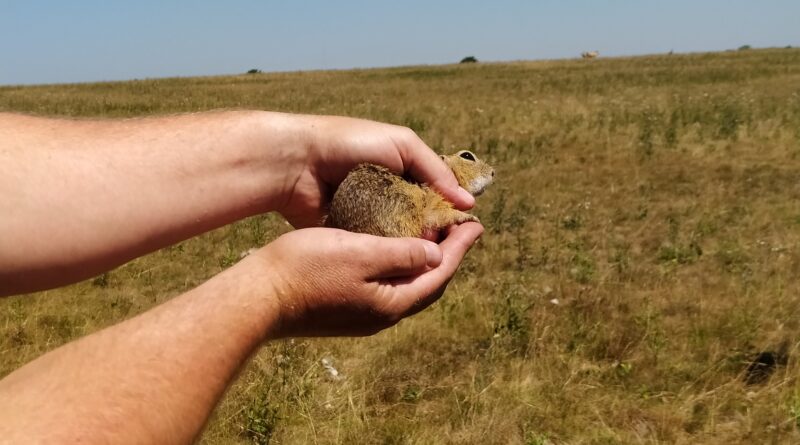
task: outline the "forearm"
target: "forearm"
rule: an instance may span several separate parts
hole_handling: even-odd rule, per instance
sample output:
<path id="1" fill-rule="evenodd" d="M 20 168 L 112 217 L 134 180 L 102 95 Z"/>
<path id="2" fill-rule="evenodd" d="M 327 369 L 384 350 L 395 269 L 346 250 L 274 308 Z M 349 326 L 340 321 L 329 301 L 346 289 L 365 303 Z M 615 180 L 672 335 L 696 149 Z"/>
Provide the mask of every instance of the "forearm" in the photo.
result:
<path id="1" fill-rule="evenodd" d="M 196 289 L 176 298 L 149 312 L 55 350 L 19 369 L 0 382 L 0 437 L 12 443 L 189 443 L 199 434 L 208 416 L 241 365 L 270 334 L 277 318 L 276 306 L 256 268 L 241 263 Z"/>
<path id="2" fill-rule="evenodd" d="M 223 112 L 159 118 L 107 121 L 59 120 L 0 114 L 0 295 L 40 290 L 84 279 L 146 253 L 247 216 L 276 209 L 286 197 L 295 180 L 292 176 L 304 148 L 303 130 L 296 116 L 261 112 Z"/>
<path id="3" fill-rule="evenodd" d="M 426 240 L 407 238 L 386 238 L 319 228 L 289 232 L 196 289 L 174 299 L 142 315 L 52 351 L 0 380 L 0 442 L 18 443 L 188 443 L 198 435 L 214 406 L 242 364 L 265 339 L 292 336 L 371 334 L 392 325 L 436 301 L 463 258 L 483 230 L 476 222 L 452 228 L 438 246 Z"/>

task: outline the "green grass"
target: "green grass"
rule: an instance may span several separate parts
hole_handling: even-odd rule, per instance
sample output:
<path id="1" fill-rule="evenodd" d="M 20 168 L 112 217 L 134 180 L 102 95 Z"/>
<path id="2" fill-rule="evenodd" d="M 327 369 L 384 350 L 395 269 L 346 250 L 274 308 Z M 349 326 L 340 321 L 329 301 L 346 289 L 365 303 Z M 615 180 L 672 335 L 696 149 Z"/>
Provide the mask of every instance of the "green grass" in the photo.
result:
<path id="1" fill-rule="evenodd" d="M 800 49 L 770 50 L 610 59 L 476 64 L 347 71 L 285 73 L 71 85 L 0 88 L 0 110 L 66 116 L 127 117 L 231 108 L 249 108 L 356 116 L 411 126 L 439 152 L 470 147 L 497 167 L 497 183 L 479 200 L 476 212 L 488 228 L 439 304 L 372 338 L 280 341 L 263 347 L 221 403 L 202 440 L 206 443 L 455 443 L 539 444 L 686 443 L 798 443 L 800 407 L 797 355 L 800 335 L 800 252 Z M 63 343 L 144 311 L 194 286 L 238 260 L 239 253 L 290 230 L 278 216 L 252 218 L 138 259 L 99 277 L 66 288 L 0 301 L 0 376 Z M 790 360 L 761 385 L 746 386 L 741 379 L 753 352 L 776 347 L 788 339 Z M 319 361 L 329 359 L 345 378 L 331 381 Z"/>

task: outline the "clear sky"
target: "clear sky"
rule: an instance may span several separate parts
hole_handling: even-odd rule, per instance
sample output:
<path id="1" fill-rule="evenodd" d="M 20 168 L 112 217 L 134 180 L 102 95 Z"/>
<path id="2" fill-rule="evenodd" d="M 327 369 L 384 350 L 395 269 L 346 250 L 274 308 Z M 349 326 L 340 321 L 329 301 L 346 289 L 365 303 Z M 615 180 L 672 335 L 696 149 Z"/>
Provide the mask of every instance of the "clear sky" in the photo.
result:
<path id="1" fill-rule="evenodd" d="M 571 0 L 355 1 L 157 0 L 120 1 L 106 0 L 0 0 L 0 85 L 75 82 L 240 73 L 252 68 L 274 71 L 451 63 L 471 54 L 484 61 L 575 57 L 584 50 L 598 50 L 605 56 L 732 49 L 747 44 L 754 47 L 800 45 L 800 1 L 796 0 Z"/>

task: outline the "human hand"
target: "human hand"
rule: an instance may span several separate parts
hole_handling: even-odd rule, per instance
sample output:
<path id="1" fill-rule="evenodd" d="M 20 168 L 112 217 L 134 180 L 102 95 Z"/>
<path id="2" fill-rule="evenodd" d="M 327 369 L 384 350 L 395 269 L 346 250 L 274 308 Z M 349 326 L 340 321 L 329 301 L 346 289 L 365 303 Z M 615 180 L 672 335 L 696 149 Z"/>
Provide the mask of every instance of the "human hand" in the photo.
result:
<path id="1" fill-rule="evenodd" d="M 438 245 L 430 241 L 413 238 L 385 238 L 348 232 L 336 229 L 314 228 L 295 231 L 284 235 L 250 256 L 240 264 L 251 268 L 250 276 L 262 276 L 266 282 L 261 286 L 277 306 L 278 324 L 270 334 L 274 337 L 302 336 L 370 335 L 395 324 L 400 320 L 425 308 L 437 300 L 456 271 L 463 257 L 482 233 L 483 226 L 472 222 L 452 227 L 444 240 Z"/>
<path id="2" fill-rule="evenodd" d="M 351 169 L 361 163 L 367 162 L 382 165 L 401 175 L 408 175 L 431 186 L 459 209 L 466 210 L 474 206 L 474 197 L 460 187 L 452 172 L 432 150 L 411 130 L 404 127 L 365 120 L 332 116 L 298 116 L 302 123 L 303 131 L 308 133 L 307 152 L 288 198 L 284 206 L 278 210 L 294 227 L 311 227 L 319 224 L 335 189 Z"/>

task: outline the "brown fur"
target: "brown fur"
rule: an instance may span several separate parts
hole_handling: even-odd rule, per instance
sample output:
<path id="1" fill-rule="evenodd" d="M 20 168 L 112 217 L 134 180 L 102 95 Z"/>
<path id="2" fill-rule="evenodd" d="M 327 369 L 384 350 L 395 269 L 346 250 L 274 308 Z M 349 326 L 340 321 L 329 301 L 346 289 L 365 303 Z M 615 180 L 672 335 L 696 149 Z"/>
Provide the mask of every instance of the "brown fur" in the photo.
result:
<path id="1" fill-rule="evenodd" d="M 329 214 L 324 225 L 349 231 L 391 237 L 420 237 L 427 231 L 437 231 L 450 225 L 471 221 L 478 221 L 477 217 L 453 208 L 452 204 L 426 185 L 410 182 L 381 166 L 370 164 L 361 164 L 350 172 L 340 185 L 333 198 Z M 443 158 L 453 171 L 460 185 L 474 194 L 479 194 L 486 185 L 490 183 L 494 174 L 492 168 L 477 158 L 473 161 L 459 157 L 464 151 Z M 475 184 L 481 184 L 480 190 L 475 190 Z"/>

